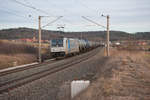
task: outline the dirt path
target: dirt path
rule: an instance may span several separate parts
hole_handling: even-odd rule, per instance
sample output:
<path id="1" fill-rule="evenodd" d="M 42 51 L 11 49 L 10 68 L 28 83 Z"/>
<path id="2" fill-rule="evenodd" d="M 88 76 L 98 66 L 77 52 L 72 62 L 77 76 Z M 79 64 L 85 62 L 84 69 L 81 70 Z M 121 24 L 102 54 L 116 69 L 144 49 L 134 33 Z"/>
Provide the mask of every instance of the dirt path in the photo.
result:
<path id="1" fill-rule="evenodd" d="M 98 79 L 94 82 L 91 85 L 88 89 L 75 98 L 75 100 L 150 100 L 150 64 L 148 61 L 148 54 L 146 53 L 140 52 L 136 52 L 120 51 L 118 54 L 118 52 L 114 50 L 112 53 L 113 54 L 111 58 L 110 58 L 108 62 L 104 67 L 103 72 L 99 73 L 99 75 L 97 75 Z"/>

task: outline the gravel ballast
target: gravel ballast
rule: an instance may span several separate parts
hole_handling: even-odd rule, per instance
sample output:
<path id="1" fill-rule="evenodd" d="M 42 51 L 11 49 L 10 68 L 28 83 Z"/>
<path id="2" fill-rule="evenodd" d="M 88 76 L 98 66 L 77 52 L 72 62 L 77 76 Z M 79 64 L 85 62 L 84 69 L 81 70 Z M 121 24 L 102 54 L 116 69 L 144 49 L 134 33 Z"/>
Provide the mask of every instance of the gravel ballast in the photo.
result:
<path id="1" fill-rule="evenodd" d="M 70 97 L 70 89 L 69 85 L 72 80 L 77 79 L 83 79 L 94 80 L 94 77 L 98 69 L 105 63 L 106 59 L 107 58 L 103 57 L 103 50 L 99 48 L 98 47 L 98 51 L 97 55 L 94 56 L 85 61 L 84 61 L 79 64 L 74 65 L 71 67 L 64 70 L 51 75 L 49 75 L 40 79 L 34 81 L 17 88 L 14 89 L 2 94 L 0 94 L 0 100 L 70 100 L 69 95 Z"/>

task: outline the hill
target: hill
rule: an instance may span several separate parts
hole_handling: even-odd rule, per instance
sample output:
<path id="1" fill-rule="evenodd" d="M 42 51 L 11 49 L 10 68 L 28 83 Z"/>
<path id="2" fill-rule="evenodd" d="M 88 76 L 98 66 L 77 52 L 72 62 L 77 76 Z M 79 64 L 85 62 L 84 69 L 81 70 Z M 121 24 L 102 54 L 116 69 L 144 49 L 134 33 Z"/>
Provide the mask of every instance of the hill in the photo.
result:
<path id="1" fill-rule="evenodd" d="M 42 39 L 46 39 L 47 40 L 58 37 L 62 36 L 67 37 L 83 38 L 91 40 L 105 40 L 106 36 L 106 31 L 95 31 L 79 32 L 68 32 L 54 31 L 46 30 L 42 30 Z M 31 38 L 35 37 L 38 38 L 38 30 L 29 28 L 15 28 L 13 29 L 6 29 L 0 30 L 0 39 L 14 39 L 27 38 Z M 135 34 L 130 34 L 126 32 L 120 31 L 110 31 L 110 38 L 112 41 L 115 40 L 119 40 L 136 39 L 146 39 L 146 40 L 150 39 L 150 32 L 138 32 Z"/>

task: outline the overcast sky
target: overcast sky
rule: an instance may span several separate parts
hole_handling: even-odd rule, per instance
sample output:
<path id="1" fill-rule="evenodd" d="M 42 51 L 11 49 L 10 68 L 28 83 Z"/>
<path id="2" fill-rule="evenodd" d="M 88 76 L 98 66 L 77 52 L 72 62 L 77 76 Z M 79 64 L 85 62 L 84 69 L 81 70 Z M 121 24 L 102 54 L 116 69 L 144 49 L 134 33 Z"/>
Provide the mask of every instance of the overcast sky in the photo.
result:
<path id="1" fill-rule="evenodd" d="M 58 25 L 59 26 L 65 26 L 65 31 L 89 31 L 106 30 L 102 28 L 102 27 L 94 25 L 93 23 L 89 22 L 81 17 L 81 16 L 85 16 L 90 19 L 100 24 L 105 25 L 106 25 L 106 18 L 102 17 L 101 18 L 101 14 L 107 15 L 108 13 L 110 16 L 110 29 L 113 30 L 117 30 L 129 32 L 133 32 L 150 31 L 150 0 L 0 0 L 0 29 L 8 28 L 25 27 L 34 28 L 38 28 L 38 16 L 41 15 L 52 16 L 48 18 L 42 18 L 42 25 L 45 25 L 50 22 L 54 20 L 59 16 L 64 16 L 56 22 L 52 24 L 49 26 L 45 27 L 45 29 L 52 30 L 57 30 Z"/>

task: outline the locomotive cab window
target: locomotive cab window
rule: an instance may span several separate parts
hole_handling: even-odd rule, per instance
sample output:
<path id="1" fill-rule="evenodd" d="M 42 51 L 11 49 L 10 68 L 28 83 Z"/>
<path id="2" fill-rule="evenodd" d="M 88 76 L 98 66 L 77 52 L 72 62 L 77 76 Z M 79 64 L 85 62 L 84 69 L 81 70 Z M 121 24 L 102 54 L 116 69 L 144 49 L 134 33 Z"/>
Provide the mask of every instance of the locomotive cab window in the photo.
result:
<path id="1" fill-rule="evenodd" d="M 63 47 L 63 39 L 53 39 L 52 42 L 52 47 Z"/>

